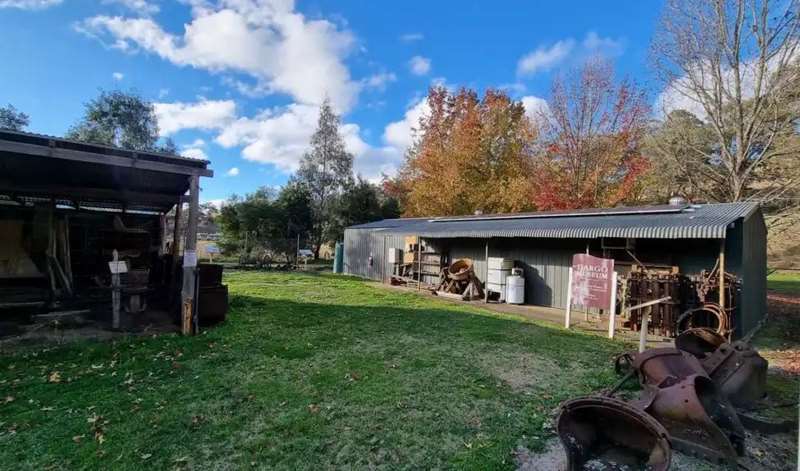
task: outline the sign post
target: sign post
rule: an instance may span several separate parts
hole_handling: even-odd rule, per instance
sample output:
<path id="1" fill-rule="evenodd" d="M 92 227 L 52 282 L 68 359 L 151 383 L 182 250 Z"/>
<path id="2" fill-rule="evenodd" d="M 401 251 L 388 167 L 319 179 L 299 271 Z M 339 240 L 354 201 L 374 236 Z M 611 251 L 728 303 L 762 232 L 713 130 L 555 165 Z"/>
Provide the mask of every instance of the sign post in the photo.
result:
<path id="1" fill-rule="evenodd" d="M 575 254 L 569 272 L 567 303 L 565 321 L 565 329 L 570 327 L 571 308 L 573 304 L 582 306 L 586 308 L 594 307 L 604 309 L 611 307 L 611 323 L 610 332 L 613 327 L 616 292 L 616 274 L 614 270 L 614 260 L 597 257 L 586 254 Z"/>
<path id="2" fill-rule="evenodd" d="M 617 273 L 612 271 L 611 295 L 611 299 L 609 307 L 609 325 L 608 338 L 612 339 L 614 338 L 615 324 L 615 318 L 617 291 Z"/>
<path id="3" fill-rule="evenodd" d="M 570 267 L 568 273 L 568 288 L 566 305 L 565 324 L 565 328 L 570 329 L 571 304 L 572 304 L 572 287 L 573 273 L 573 269 L 574 268 Z"/>

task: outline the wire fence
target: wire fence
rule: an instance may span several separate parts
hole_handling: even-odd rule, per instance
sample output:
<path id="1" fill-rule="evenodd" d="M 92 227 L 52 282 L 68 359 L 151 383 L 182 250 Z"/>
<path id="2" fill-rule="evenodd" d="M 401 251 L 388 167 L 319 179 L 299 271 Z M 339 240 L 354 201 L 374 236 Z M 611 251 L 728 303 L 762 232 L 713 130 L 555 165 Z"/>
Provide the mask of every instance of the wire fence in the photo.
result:
<path id="1" fill-rule="evenodd" d="M 262 269 L 291 269 L 310 256 L 303 238 L 257 238 L 249 237 L 241 241 L 237 246 L 227 248 L 227 253 L 231 255 L 236 254 L 238 258 L 238 264 L 243 267 L 250 267 Z"/>

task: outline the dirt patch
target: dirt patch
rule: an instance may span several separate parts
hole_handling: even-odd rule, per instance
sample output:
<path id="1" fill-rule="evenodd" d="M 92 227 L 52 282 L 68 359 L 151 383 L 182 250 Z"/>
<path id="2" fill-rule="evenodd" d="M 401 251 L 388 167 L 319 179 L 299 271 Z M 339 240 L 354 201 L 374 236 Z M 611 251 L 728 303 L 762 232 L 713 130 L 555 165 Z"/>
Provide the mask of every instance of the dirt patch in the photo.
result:
<path id="1" fill-rule="evenodd" d="M 766 435 L 748 432 L 746 434 L 746 445 L 745 456 L 739 458 L 738 463 L 745 469 L 752 471 L 788 471 L 797 469 L 797 436 L 792 434 L 782 434 Z M 671 469 L 682 471 L 716 469 L 707 462 L 681 453 L 673 453 L 673 457 Z"/>
<path id="2" fill-rule="evenodd" d="M 525 447 L 520 446 L 513 452 L 518 471 L 540 471 L 544 470 L 561 471 L 566 470 L 566 455 L 560 442 L 556 437 L 548 442 L 544 451 L 540 453 L 536 453 L 531 451 Z"/>
<path id="3" fill-rule="evenodd" d="M 793 294 L 781 293 L 773 291 L 768 291 L 768 301 L 772 302 L 789 304 L 796 305 L 800 306 L 800 294 Z"/>
<path id="4" fill-rule="evenodd" d="M 745 456 L 739 458 L 739 464 L 749 471 L 787 471 L 797 469 L 798 462 L 797 451 L 797 436 L 793 434 L 782 434 L 766 435 L 758 433 L 752 433 L 748 431 L 746 435 L 746 445 Z M 552 438 L 547 444 L 543 452 L 537 453 L 521 446 L 514 451 L 514 455 L 518 471 L 536 471 L 545 470 L 562 471 L 566 470 L 566 455 L 560 441 L 556 438 Z M 719 468 L 709 462 L 673 450 L 670 471 L 712 471 Z"/>
<path id="5" fill-rule="evenodd" d="M 14 334 L 0 338 L 0 353 L 18 352 L 24 350 L 59 346 L 82 341 L 105 341 L 135 336 L 144 336 L 179 332 L 179 327 L 173 323 L 170 314 L 163 311 L 147 311 L 129 319 L 126 323 L 126 329 L 117 331 L 111 329 L 110 321 L 87 320 L 76 325 L 72 325 L 55 322 L 29 323 L 17 325 Z"/>
<path id="6" fill-rule="evenodd" d="M 548 388 L 557 375 L 561 374 L 561 369 L 556 362 L 550 359 L 525 352 L 492 352 L 491 354 L 483 355 L 480 359 L 480 364 L 487 372 L 507 385 L 516 392 L 531 392 Z"/>

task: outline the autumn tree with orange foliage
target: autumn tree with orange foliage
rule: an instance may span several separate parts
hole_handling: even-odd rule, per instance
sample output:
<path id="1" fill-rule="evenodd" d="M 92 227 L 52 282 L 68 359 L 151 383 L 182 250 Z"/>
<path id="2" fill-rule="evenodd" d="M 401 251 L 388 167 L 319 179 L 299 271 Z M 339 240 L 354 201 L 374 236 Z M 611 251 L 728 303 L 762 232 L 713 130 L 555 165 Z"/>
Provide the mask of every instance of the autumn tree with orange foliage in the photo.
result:
<path id="1" fill-rule="evenodd" d="M 384 191 L 400 200 L 406 216 L 449 215 L 470 214 L 477 211 L 486 213 L 515 212 L 533 209 L 531 188 L 529 183 L 535 153 L 531 144 L 535 142 L 537 133 L 521 102 L 514 101 L 501 91 L 488 90 L 481 100 L 474 91 L 462 88 L 454 94 L 443 87 L 432 87 L 427 98 L 429 113 L 421 119 L 415 143 L 406 155 L 406 160 L 397 177 L 384 183 Z"/>
<path id="2" fill-rule="evenodd" d="M 613 69 L 609 63 L 599 60 L 592 60 L 566 78 L 558 77 L 554 81 L 548 110 L 542 112 L 544 153 L 538 157 L 531 183 L 535 186 L 534 204 L 540 210 L 554 210 L 593 207 L 606 207 L 635 202 L 641 193 L 642 177 L 647 171 L 647 160 L 640 153 L 641 142 L 645 135 L 649 111 L 644 92 L 626 79 L 615 84 Z"/>

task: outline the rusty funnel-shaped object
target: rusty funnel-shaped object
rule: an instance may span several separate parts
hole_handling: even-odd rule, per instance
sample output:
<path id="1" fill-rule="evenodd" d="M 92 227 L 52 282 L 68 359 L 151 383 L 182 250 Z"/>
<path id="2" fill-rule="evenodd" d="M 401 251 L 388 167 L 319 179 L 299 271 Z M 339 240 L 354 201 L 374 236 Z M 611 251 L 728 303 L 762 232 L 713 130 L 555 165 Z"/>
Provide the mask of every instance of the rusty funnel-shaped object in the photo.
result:
<path id="1" fill-rule="evenodd" d="M 644 392 L 634 405 L 651 415 L 666 428 L 670 435 L 672 446 L 682 451 L 707 458 L 735 469 L 737 456 L 743 454 L 745 434 L 734 408 L 705 372 L 699 360 L 690 354 L 676 349 L 665 348 L 649 350 L 637 355 L 633 366 L 639 373 Z"/>
<path id="2" fill-rule="evenodd" d="M 715 383 L 720 391 L 734 406 L 747 407 L 763 399 L 766 393 L 766 382 L 768 363 L 752 346 L 747 339 L 728 343 L 725 338 L 706 328 L 694 328 L 684 332 L 677 337 L 675 342 L 677 348 L 694 356 L 699 360 L 704 370 Z"/>
<path id="3" fill-rule="evenodd" d="M 594 469 L 645 469 L 655 471 L 665 471 L 670 468 L 671 450 L 666 429 L 644 411 L 630 404 L 610 397 L 598 396 L 591 396 L 571 400 L 562 404 L 556 425 L 559 437 L 567 453 L 569 471 L 583 470 L 588 465 L 596 465 Z"/>

